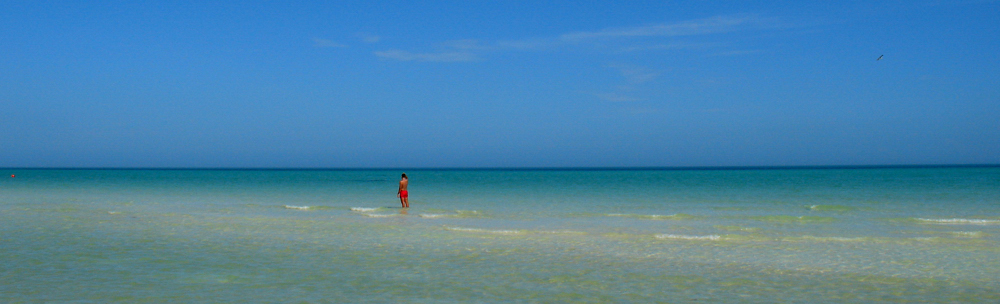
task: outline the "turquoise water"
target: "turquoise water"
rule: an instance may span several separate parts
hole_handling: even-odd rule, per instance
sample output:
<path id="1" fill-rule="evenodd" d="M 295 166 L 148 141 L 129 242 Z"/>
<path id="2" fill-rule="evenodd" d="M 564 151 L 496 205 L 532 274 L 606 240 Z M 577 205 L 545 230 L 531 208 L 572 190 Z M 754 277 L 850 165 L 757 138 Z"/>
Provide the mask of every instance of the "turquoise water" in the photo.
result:
<path id="1" fill-rule="evenodd" d="M 353 302 L 763 302 L 1000 302 L 1000 167 L 973 168 L 912 168 L 735 170 L 408 170 L 412 209 L 400 209 L 395 194 L 399 170 L 42 170 L 0 169 L 0 280 L 0 302 L 214 302 L 229 303 L 252 302 L 332 303 Z"/>

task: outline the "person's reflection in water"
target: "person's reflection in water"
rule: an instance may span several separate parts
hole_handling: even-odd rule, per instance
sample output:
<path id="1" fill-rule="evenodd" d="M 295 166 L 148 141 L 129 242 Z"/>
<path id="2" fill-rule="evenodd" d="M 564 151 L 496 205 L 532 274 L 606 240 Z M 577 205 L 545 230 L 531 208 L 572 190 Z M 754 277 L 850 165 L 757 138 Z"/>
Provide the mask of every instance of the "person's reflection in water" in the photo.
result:
<path id="1" fill-rule="evenodd" d="M 401 208 L 400 210 L 400 214 L 403 215 L 408 215 L 408 208 Z"/>

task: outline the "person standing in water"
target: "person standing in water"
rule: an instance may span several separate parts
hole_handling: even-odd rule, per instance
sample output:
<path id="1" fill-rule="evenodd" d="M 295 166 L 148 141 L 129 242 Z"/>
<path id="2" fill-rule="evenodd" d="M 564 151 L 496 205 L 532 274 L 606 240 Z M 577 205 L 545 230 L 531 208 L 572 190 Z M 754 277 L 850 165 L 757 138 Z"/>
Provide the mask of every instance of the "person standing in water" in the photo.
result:
<path id="1" fill-rule="evenodd" d="M 407 187 L 408 185 L 408 179 L 405 173 L 403 173 L 400 181 L 398 190 L 397 195 L 399 198 L 403 209 L 404 208 L 409 208 Z"/>

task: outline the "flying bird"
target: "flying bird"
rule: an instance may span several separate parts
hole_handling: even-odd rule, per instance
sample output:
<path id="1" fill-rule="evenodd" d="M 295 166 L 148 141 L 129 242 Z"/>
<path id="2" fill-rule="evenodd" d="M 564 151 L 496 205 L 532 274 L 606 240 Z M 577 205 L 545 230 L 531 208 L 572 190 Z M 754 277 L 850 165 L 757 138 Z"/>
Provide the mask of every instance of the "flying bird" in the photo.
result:
<path id="1" fill-rule="evenodd" d="M 876 60 L 877 61 L 881 60 L 882 59 L 884 55 L 880 55 Z"/>

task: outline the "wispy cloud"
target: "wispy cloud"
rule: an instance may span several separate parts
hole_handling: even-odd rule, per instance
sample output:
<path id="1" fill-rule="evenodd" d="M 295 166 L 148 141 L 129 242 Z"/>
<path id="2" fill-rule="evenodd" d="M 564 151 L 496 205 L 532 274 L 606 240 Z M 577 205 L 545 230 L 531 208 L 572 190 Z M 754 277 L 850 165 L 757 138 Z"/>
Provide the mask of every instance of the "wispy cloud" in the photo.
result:
<path id="1" fill-rule="evenodd" d="M 497 49 L 518 50 L 522 50 L 526 51 L 531 50 L 537 50 L 553 48 L 564 44 L 565 43 L 554 39 L 532 38 L 531 39 L 513 40 L 497 41 L 495 45 Z"/>
<path id="2" fill-rule="evenodd" d="M 630 114 L 637 115 L 656 114 L 660 112 L 660 110 L 655 108 L 645 107 L 629 107 L 625 109 L 625 111 Z"/>
<path id="3" fill-rule="evenodd" d="M 375 52 L 375 55 L 382 58 L 404 61 L 444 62 L 457 62 L 474 61 L 478 59 L 478 58 L 475 54 L 467 52 L 449 52 L 427 53 L 413 53 L 401 50 L 390 50 L 388 51 L 383 51 Z"/>
<path id="4" fill-rule="evenodd" d="M 491 50 L 496 48 L 483 44 L 479 41 L 474 39 L 463 39 L 461 40 L 455 40 L 447 41 L 442 45 L 445 47 L 458 50 L 473 51 L 478 51 Z"/>
<path id="5" fill-rule="evenodd" d="M 711 54 L 711 56 L 735 56 L 753 54 L 760 53 L 763 51 L 761 50 L 736 50 L 734 51 L 728 51 Z"/>
<path id="6" fill-rule="evenodd" d="M 625 80 L 625 84 L 617 86 L 615 92 L 593 94 L 606 101 L 615 102 L 623 102 L 638 101 L 643 99 L 632 96 L 638 87 L 645 83 L 655 80 L 661 74 L 643 67 L 639 67 L 623 65 L 610 65 L 609 68 L 616 69 Z"/>
<path id="7" fill-rule="evenodd" d="M 316 47 L 329 48 L 343 48 L 348 47 L 347 45 L 335 42 L 331 40 L 320 38 L 311 38 L 314 42 Z"/>
<path id="8" fill-rule="evenodd" d="M 652 80 L 659 76 L 658 72 L 651 71 L 648 69 L 641 67 L 635 67 L 620 65 L 612 65 L 608 67 L 610 67 L 618 70 L 625 79 L 631 84 L 639 84 L 647 82 Z"/>
<path id="9" fill-rule="evenodd" d="M 701 49 L 711 47 L 717 45 L 712 43 L 697 43 L 675 42 L 663 43 L 648 45 L 635 45 L 622 47 L 618 50 L 621 52 L 629 52 L 652 51 L 674 50 L 691 49 Z"/>
<path id="10" fill-rule="evenodd" d="M 665 23 L 632 27 L 617 27 L 607 28 L 595 31 L 582 31 L 567 33 L 554 37 L 499 41 L 490 46 L 490 49 L 511 50 L 542 50 L 568 46 L 576 46 L 590 44 L 603 44 L 613 42 L 622 46 L 616 48 L 617 51 L 629 52 L 635 51 L 670 50 L 708 47 L 714 45 L 709 43 L 690 43 L 678 41 L 669 41 L 648 45 L 628 45 L 631 40 L 641 38 L 663 38 L 717 34 L 765 27 L 769 24 L 769 20 L 750 15 L 718 16 L 710 18 L 690 20 L 672 23 Z"/>
<path id="11" fill-rule="evenodd" d="M 754 16 L 719 16 L 709 18 L 633 27 L 621 27 L 607 28 L 595 31 L 579 31 L 546 38 L 533 38 L 488 42 L 472 39 L 452 40 L 438 44 L 439 52 L 421 53 L 399 50 L 391 50 L 374 52 L 379 57 L 404 61 L 428 61 L 447 62 L 470 61 L 478 60 L 480 55 L 490 52 L 515 51 L 540 51 L 571 47 L 575 48 L 589 45 L 596 48 L 612 52 L 624 52 L 705 48 L 714 45 L 710 43 L 690 43 L 679 41 L 649 40 L 656 37 L 665 38 L 685 36 L 705 35 L 737 31 L 765 26 L 767 22 Z M 648 38 L 641 41 L 646 45 L 634 45 L 636 38 Z"/>
<path id="12" fill-rule="evenodd" d="M 630 96 L 619 93 L 599 93 L 594 95 L 606 101 L 615 102 L 625 102 L 638 101 L 641 99 Z"/>
<path id="13" fill-rule="evenodd" d="M 357 35 L 363 42 L 368 43 L 376 43 L 380 41 L 381 37 L 377 35 L 375 35 L 368 33 L 358 33 Z"/>
<path id="14" fill-rule="evenodd" d="M 594 39 L 613 38 L 642 37 L 665 37 L 699 35 L 727 32 L 735 30 L 747 25 L 760 22 L 757 18 L 749 17 L 742 17 L 721 16 L 712 18 L 693 20 L 670 24 L 660 24 L 634 27 L 608 28 L 597 31 L 589 32 L 577 32 L 564 34 L 559 37 L 560 40 L 567 41 L 578 41 Z"/>

